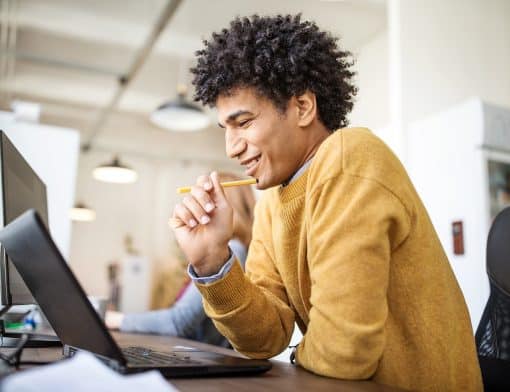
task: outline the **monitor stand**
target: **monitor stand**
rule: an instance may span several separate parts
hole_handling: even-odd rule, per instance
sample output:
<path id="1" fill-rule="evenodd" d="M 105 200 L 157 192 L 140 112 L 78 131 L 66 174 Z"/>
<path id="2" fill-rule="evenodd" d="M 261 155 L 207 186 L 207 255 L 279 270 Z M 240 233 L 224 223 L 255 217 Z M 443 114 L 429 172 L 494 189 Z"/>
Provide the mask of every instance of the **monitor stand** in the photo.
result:
<path id="1" fill-rule="evenodd" d="M 10 348 L 13 347 L 17 347 L 20 337 L 25 334 L 29 336 L 29 340 L 25 343 L 24 347 L 30 348 L 53 347 L 58 347 L 62 346 L 61 340 L 57 337 L 52 329 L 27 330 L 7 329 L 5 327 L 3 316 L 9 308 L 9 306 L 5 306 L 0 309 L 0 347 Z"/>

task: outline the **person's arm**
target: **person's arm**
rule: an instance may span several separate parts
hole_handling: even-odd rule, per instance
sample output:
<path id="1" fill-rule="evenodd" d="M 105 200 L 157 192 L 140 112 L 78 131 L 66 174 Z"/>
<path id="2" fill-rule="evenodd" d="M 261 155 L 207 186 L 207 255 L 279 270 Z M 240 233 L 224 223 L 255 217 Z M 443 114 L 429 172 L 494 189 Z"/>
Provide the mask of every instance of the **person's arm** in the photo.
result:
<path id="1" fill-rule="evenodd" d="M 204 299 L 204 305 L 206 312 L 213 320 L 217 328 L 229 341 L 236 350 L 252 358 L 269 358 L 279 353 L 288 346 L 294 327 L 294 314 L 289 305 L 286 291 L 280 276 L 273 263 L 273 252 L 271 242 L 264 234 L 270 232 L 270 220 L 263 205 L 263 200 L 259 200 L 256 209 L 253 238 L 250 244 L 246 265 L 247 275 L 244 274 L 238 262 L 234 263 L 230 271 L 220 280 L 210 284 L 201 284 L 197 285 Z"/>
<path id="2" fill-rule="evenodd" d="M 186 290 L 182 297 L 169 309 L 159 310 L 136 314 L 126 314 L 119 329 L 124 332 L 131 332 L 152 333 L 183 337 L 193 339 L 197 328 L 204 320 L 206 317 L 202 304 L 202 299 L 200 294 L 194 285 L 190 285 Z"/>
<path id="3" fill-rule="evenodd" d="M 306 210 L 309 236 L 308 248 L 310 272 L 312 285 L 311 290 L 309 320 L 306 332 L 296 351 L 296 357 L 298 364 L 318 374 L 345 379 L 366 379 L 372 376 L 377 367 L 385 346 L 385 326 L 388 321 L 388 309 L 387 296 L 391 255 L 407 237 L 410 229 L 410 217 L 401 201 L 387 189 L 373 180 L 343 174 L 327 181 L 310 196 Z"/>
<path id="4" fill-rule="evenodd" d="M 207 316 L 206 315 L 202 303 L 202 298 L 198 289 L 193 285 L 189 285 L 185 290 L 182 296 L 171 308 L 162 310 L 140 313 L 127 314 L 117 313 L 121 316 L 116 323 L 110 322 L 111 328 L 115 327 L 124 332 L 128 332 L 155 333 L 181 337 L 195 339 L 198 326 L 202 324 Z M 229 245 L 232 249 L 232 258 L 231 263 L 236 262 L 236 257 L 244 264 L 246 251 L 242 243 L 236 240 L 230 240 Z"/>

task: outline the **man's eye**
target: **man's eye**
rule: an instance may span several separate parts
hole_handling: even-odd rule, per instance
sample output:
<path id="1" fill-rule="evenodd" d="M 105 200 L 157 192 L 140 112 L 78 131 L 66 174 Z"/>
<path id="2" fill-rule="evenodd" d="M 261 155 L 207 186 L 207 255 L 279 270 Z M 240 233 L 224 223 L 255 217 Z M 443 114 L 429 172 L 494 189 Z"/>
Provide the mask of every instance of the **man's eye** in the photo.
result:
<path id="1" fill-rule="evenodd" d="M 249 120 L 244 120 L 239 122 L 239 126 L 242 127 L 243 127 L 248 124 L 251 120 L 252 119 L 247 119 Z"/>

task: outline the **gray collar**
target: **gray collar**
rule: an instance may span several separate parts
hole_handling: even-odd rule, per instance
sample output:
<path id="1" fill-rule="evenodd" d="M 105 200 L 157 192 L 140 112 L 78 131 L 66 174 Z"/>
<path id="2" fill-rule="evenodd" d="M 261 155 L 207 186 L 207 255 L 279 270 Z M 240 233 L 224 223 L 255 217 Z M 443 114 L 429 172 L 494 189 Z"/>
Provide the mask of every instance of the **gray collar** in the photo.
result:
<path id="1" fill-rule="evenodd" d="M 283 183 L 282 184 L 283 188 L 284 187 L 288 185 L 293 182 L 302 175 L 302 174 L 310 165 L 312 161 L 312 159 L 310 159 L 302 165 L 294 174 L 291 178 Z"/>

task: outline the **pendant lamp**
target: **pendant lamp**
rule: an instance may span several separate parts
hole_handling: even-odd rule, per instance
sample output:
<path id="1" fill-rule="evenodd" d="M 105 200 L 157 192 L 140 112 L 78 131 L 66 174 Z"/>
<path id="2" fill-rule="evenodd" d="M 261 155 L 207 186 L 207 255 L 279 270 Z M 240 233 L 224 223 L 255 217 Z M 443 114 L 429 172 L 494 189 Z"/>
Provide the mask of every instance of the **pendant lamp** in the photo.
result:
<path id="1" fill-rule="evenodd" d="M 85 222 L 90 222 L 95 220 L 96 218 L 96 212 L 82 203 L 76 203 L 74 207 L 69 211 L 69 215 L 70 219 L 74 221 Z"/>
<path id="2" fill-rule="evenodd" d="M 178 93 L 176 99 L 164 103 L 153 112 L 150 117 L 151 122 L 160 127 L 168 130 L 180 132 L 190 132 L 202 130 L 210 124 L 210 118 L 201 108 L 191 103 L 186 100 L 186 86 L 180 84 L 177 89 Z"/>
<path id="3" fill-rule="evenodd" d="M 138 177 L 137 172 L 133 169 L 120 163 L 119 157 L 115 156 L 112 162 L 101 165 L 97 167 L 93 170 L 93 176 L 96 180 L 113 183 L 122 184 L 135 183 Z"/>

